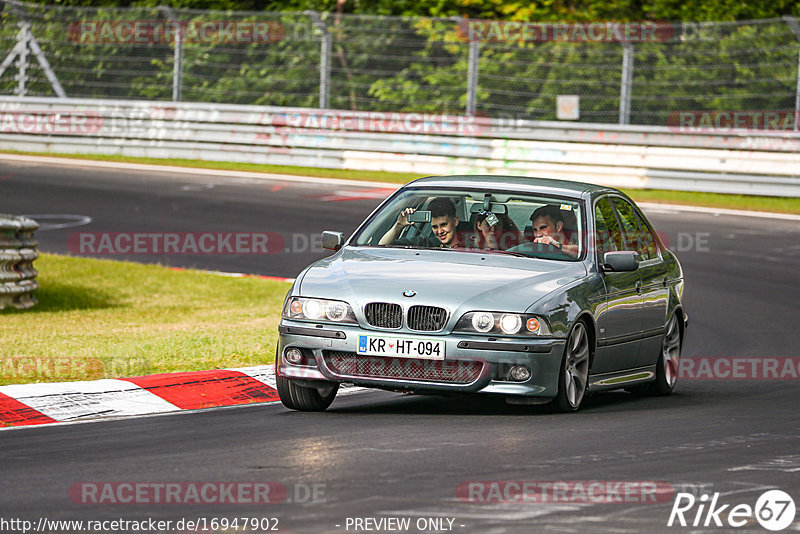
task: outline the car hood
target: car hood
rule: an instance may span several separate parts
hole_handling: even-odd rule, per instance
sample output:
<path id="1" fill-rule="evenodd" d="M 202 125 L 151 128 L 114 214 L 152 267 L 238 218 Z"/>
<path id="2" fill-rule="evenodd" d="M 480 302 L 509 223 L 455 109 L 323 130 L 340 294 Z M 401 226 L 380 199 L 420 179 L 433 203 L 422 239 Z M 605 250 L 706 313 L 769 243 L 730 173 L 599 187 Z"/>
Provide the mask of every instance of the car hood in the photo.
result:
<path id="1" fill-rule="evenodd" d="M 586 275 L 586 269 L 581 262 L 558 261 L 519 257 L 503 254 L 440 250 L 346 247 L 335 255 L 319 261 L 308 268 L 303 277 L 296 294 L 303 296 L 346 300 L 359 312 L 366 303 L 375 301 L 440 306 L 448 308 L 452 313 L 479 310 L 524 312 L 537 300 L 564 285 Z M 413 291 L 417 294 L 411 298 L 402 296 L 405 291 Z"/>

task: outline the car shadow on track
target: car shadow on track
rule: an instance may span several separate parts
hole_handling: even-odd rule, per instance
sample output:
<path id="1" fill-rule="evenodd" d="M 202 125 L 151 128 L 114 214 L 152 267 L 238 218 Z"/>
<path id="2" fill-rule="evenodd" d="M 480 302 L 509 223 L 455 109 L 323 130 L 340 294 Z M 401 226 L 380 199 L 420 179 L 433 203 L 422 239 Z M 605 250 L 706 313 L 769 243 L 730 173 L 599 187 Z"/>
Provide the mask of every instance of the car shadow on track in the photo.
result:
<path id="1" fill-rule="evenodd" d="M 549 405 L 510 405 L 501 397 L 475 395 L 471 396 L 411 395 L 400 395 L 381 392 L 368 398 L 360 395 L 356 395 L 336 401 L 327 411 L 334 413 L 351 414 L 415 414 L 438 415 L 511 415 L 544 416 L 560 415 Z M 675 409 L 694 403 L 692 394 L 676 393 L 668 397 L 650 397 L 634 395 L 623 391 L 613 391 L 594 394 L 586 398 L 578 414 L 587 413 L 644 411 L 667 409 Z"/>

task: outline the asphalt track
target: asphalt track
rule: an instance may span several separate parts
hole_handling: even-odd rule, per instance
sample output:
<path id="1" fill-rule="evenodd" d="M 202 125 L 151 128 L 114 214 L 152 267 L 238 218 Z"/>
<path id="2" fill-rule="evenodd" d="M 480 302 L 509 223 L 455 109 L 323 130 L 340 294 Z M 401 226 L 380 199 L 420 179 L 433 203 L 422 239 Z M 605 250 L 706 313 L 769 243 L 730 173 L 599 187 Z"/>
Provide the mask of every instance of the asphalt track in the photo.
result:
<path id="1" fill-rule="evenodd" d="M 410 518 L 412 528 L 401 532 L 449 531 L 415 529 L 417 518 L 451 518 L 453 532 L 723 532 L 731 528 L 667 526 L 673 499 L 658 503 L 512 502 L 469 503 L 459 499 L 458 486 L 469 481 L 658 481 L 699 496 L 720 493 L 720 503 L 752 505 L 765 489 L 782 488 L 800 505 L 800 380 L 711 380 L 683 380 L 669 398 L 640 398 L 621 392 L 595 395 L 578 414 L 556 415 L 540 407 L 510 407 L 497 399 L 403 396 L 377 391 L 340 397 L 325 414 L 292 413 L 279 405 L 260 405 L 141 418 L 0 431 L 0 519 L 148 519 L 278 517 L 280 532 L 368 532 L 347 527 L 348 518 Z M 42 251 L 69 252 L 68 238 L 73 231 L 192 232 L 204 231 L 274 232 L 298 241 L 296 249 L 269 255 L 140 255 L 108 257 L 181 266 L 291 277 L 310 261 L 323 256 L 294 235 L 311 236 L 326 228 L 350 232 L 380 200 L 375 189 L 261 180 L 86 168 L 11 164 L 0 160 L 0 213 L 90 216 L 88 225 L 42 230 L 38 234 Z M 798 357 L 798 298 L 800 294 L 800 222 L 666 210 L 648 210 L 648 216 L 678 252 L 687 277 L 685 305 L 691 319 L 683 357 Z M 141 482 L 279 482 L 289 490 L 290 502 L 269 505 L 161 504 L 78 505 L 69 498 L 69 487 L 84 481 Z M 753 519 L 737 532 L 767 532 Z M 316 500 L 298 499 L 314 484 L 321 493 Z M 800 531 L 798 519 L 788 531 Z M 693 521 L 697 506 L 685 517 Z"/>

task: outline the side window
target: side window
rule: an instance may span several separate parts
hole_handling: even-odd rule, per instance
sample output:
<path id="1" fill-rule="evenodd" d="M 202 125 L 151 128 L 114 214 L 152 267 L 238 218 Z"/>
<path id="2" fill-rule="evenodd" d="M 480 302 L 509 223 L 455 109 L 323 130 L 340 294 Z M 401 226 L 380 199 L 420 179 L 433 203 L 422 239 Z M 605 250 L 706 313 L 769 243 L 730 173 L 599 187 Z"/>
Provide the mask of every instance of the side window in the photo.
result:
<path id="1" fill-rule="evenodd" d="M 604 197 L 596 203 L 595 212 L 595 235 L 597 250 L 601 255 L 607 252 L 623 250 L 621 232 L 608 197 Z"/>
<path id="2" fill-rule="evenodd" d="M 639 226 L 642 245 L 647 249 L 647 259 L 656 258 L 658 254 L 655 238 L 639 212 L 635 211 L 638 226 Z"/>
<path id="3" fill-rule="evenodd" d="M 628 250 L 637 250 L 642 261 L 651 259 L 656 256 L 654 243 L 648 229 L 640 220 L 635 212 L 634 208 L 627 202 L 620 198 L 613 198 L 613 203 L 616 208 L 621 220 L 624 239 Z"/>

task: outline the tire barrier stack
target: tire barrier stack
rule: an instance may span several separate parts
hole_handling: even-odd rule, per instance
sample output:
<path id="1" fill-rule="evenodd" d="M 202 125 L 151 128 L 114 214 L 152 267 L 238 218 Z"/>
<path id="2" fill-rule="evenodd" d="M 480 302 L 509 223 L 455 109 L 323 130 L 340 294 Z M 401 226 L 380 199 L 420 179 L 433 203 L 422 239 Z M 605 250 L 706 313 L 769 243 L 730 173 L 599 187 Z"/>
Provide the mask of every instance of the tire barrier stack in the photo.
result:
<path id="1" fill-rule="evenodd" d="M 34 238 L 34 232 L 39 228 L 39 224 L 34 220 L 24 217 L 5 214 L 0 214 L 0 309 L 7 307 L 19 309 L 26 309 L 34 306 L 37 302 L 32 293 L 39 287 L 36 278 L 38 272 L 33 266 L 33 261 L 40 256 L 36 248 L 38 243 Z"/>

